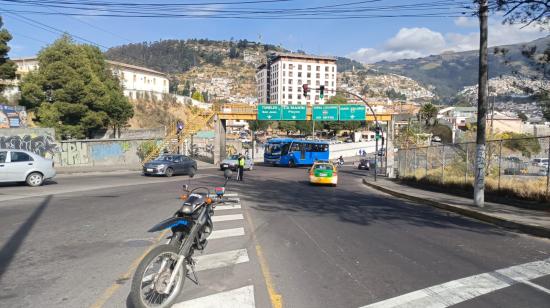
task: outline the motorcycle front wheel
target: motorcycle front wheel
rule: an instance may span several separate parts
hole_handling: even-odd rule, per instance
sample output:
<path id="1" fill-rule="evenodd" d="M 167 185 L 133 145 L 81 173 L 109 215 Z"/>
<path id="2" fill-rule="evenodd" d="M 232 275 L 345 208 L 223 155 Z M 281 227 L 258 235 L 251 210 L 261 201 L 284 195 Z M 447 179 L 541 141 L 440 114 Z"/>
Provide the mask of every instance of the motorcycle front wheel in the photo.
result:
<path id="1" fill-rule="evenodd" d="M 166 287 L 175 268 L 178 257 L 179 248 L 172 245 L 159 245 L 153 249 L 145 256 L 136 270 L 132 282 L 130 297 L 131 301 L 136 308 L 161 308 L 170 307 L 176 300 L 183 286 L 187 272 L 187 267 L 185 263 L 181 266 L 176 274 L 175 279 L 170 290 L 166 293 Z"/>

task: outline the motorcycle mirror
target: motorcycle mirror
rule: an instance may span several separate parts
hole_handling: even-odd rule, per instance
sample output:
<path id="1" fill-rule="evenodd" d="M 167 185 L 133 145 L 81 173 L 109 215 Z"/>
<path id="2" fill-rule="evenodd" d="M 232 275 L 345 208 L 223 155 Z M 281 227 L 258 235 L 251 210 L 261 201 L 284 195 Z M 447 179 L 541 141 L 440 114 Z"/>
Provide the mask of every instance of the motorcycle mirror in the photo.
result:
<path id="1" fill-rule="evenodd" d="M 227 180 L 231 179 L 231 178 L 233 174 L 231 170 L 227 169 L 225 169 L 224 172 L 224 178 Z"/>

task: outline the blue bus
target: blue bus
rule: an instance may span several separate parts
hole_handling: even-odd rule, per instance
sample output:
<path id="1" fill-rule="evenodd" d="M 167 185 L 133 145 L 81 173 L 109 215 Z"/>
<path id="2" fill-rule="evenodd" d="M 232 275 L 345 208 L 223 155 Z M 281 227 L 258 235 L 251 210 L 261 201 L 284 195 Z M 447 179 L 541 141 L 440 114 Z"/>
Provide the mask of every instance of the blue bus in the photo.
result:
<path id="1" fill-rule="evenodd" d="M 265 147 L 264 158 L 264 163 L 274 165 L 294 167 L 300 165 L 312 165 L 317 160 L 329 160 L 329 142 L 325 141 L 315 141 L 287 138 L 276 138 L 268 141 Z"/>

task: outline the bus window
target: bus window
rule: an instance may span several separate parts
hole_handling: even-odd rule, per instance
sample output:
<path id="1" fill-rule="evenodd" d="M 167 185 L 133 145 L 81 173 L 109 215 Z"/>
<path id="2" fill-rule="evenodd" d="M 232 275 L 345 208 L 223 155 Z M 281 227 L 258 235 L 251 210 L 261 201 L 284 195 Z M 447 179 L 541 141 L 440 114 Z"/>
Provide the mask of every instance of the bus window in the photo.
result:
<path id="1" fill-rule="evenodd" d="M 293 144 L 292 142 L 291 149 L 290 151 L 292 152 L 296 152 L 300 151 L 300 143 L 294 142 Z"/>
<path id="2" fill-rule="evenodd" d="M 279 144 L 267 144 L 265 152 L 268 154 L 280 154 L 281 149 L 281 145 Z"/>
<path id="3" fill-rule="evenodd" d="M 281 155 L 288 155 L 289 150 L 290 146 L 290 144 L 286 143 L 288 144 L 283 144 L 281 148 Z"/>

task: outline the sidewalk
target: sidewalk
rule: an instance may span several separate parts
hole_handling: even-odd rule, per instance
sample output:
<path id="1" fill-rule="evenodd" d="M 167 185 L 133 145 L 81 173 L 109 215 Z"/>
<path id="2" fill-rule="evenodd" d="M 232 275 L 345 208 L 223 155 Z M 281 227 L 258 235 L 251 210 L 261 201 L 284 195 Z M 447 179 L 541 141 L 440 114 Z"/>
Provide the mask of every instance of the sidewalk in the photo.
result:
<path id="1" fill-rule="evenodd" d="M 543 237 L 550 238 L 550 211 L 539 211 L 524 209 L 496 203 L 485 202 L 485 208 L 480 208 L 474 207 L 472 199 L 414 188 L 383 177 L 379 177 L 375 183 L 372 178 L 364 178 L 363 183 L 368 186 L 391 195 L 424 204 L 427 204 L 479 220 L 494 224 L 502 227 L 514 229 L 526 233 Z"/>
<path id="2" fill-rule="evenodd" d="M 102 173 L 100 174 L 109 173 L 115 173 L 119 174 L 141 172 L 142 169 L 142 165 L 135 165 L 133 166 L 67 166 L 55 167 L 57 174 L 69 174 L 74 175 L 81 174 Z M 197 161 L 197 168 L 199 171 L 201 170 L 217 168 L 216 165 L 200 161 Z"/>

